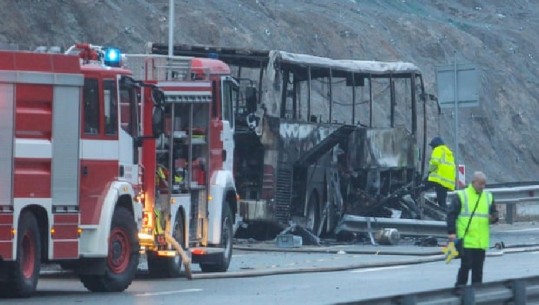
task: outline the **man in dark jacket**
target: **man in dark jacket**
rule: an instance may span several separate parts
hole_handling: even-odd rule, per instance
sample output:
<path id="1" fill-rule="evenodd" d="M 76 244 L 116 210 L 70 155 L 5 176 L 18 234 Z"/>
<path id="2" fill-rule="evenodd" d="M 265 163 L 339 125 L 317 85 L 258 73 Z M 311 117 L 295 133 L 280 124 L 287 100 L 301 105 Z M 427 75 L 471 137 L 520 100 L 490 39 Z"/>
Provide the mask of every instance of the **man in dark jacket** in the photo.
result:
<path id="1" fill-rule="evenodd" d="M 474 173 L 472 183 L 466 189 L 458 191 L 448 208 L 447 221 L 448 237 L 449 241 L 455 241 L 457 238 L 463 245 L 461 256 L 461 264 L 459 269 L 455 286 L 457 287 L 466 285 L 468 281 L 468 275 L 471 269 L 472 277 L 471 284 L 477 284 L 482 283 L 483 267 L 486 251 L 489 246 L 489 224 L 494 223 L 498 221 L 498 213 L 495 206 L 492 194 L 484 189 L 486 185 L 486 175 L 479 171 Z"/>

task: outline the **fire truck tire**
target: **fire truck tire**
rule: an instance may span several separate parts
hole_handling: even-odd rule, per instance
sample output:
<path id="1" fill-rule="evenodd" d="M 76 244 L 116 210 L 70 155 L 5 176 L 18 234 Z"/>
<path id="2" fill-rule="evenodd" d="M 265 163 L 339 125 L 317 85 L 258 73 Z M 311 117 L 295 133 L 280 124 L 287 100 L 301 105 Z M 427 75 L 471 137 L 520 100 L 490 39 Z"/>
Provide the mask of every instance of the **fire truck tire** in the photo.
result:
<path id="1" fill-rule="evenodd" d="M 155 254 L 157 253 L 149 253 L 147 258 L 148 260 L 148 268 L 149 272 L 152 277 L 166 277 L 173 278 L 181 276 L 182 261 L 180 255 L 178 254 L 174 257 L 160 257 Z M 174 225 L 172 235 L 177 242 L 185 249 L 185 245 L 184 222 L 183 217 L 180 211 L 178 211 Z"/>
<path id="2" fill-rule="evenodd" d="M 201 272 L 227 272 L 232 257 L 233 239 L 233 216 L 231 211 L 227 203 L 225 203 L 223 209 L 222 219 L 221 242 L 220 246 L 224 248 L 222 255 L 219 260 L 216 264 L 200 264 Z"/>
<path id="3" fill-rule="evenodd" d="M 139 243 L 137 235 L 137 227 L 132 215 L 126 208 L 117 207 L 113 215 L 109 240 L 109 253 L 105 264 L 106 266 L 104 275 L 81 275 L 80 280 L 89 291 L 96 292 L 117 292 L 125 290 L 131 283 L 137 270 L 139 258 Z"/>
<path id="4" fill-rule="evenodd" d="M 320 209 L 318 197 L 318 193 L 315 191 L 313 191 L 310 196 L 307 208 L 305 226 L 308 230 L 315 234 L 317 234 L 320 224 Z"/>
<path id="5" fill-rule="evenodd" d="M 10 279 L 6 282 L 0 282 L 0 295 L 4 297 L 28 297 L 32 295 L 36 288 L 40 270 L 41 258 L 41 242 L 37 220 L 32 212 L 26 211 L 20 215 L 17 233 L 17 257 L 15 262 L 9 264 L 7 268 L 8 275 L 7 278 Z"/>

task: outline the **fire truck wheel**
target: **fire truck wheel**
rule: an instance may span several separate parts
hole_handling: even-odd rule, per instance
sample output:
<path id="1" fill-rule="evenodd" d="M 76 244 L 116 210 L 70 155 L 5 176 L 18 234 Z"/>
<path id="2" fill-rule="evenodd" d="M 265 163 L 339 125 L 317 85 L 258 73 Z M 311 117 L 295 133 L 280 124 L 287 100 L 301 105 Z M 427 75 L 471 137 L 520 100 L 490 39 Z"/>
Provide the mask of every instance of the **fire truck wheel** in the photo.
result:
<path id="1" fill-rule="evenodd" d="M 149 272 L 152 277 L 179 277 L 181 274 L 182 262 L 181 258 L 178 253 L 175 257 L 160 257 L 153 253 L 149 253 L 147 258 L 148 260 L 148 268 Z M 184 223 L 182 213 L 178 210 L 174 225 L 172 235 L 177 242 L 185 249 L 185 244 Z"/>
<path id="2" fill-rule="evenodd" d="M 109 251 L 106 259 L 106 269 L 104 275 L 81 275 L 80 280 L 88 290 L 95 292 L 116 292 L 125 290 L 131 284 L 138 266 L 139 256 L 139 244 L 137 234 L 137 227 L 132 215 L 126 208 L 117 207 L 113 215 L 109 240 Z"/>
<path id="3" fill-rule="evenodd" d="M 0 295 L 10 297 L 29 297 L 35 291 L 40 270 L 41 250 L 41 243 L 37 221 L 34 215 L 30 211 L 25 211 L 20 216 L 17 233 L 17 257 L 15 262 L 11 263 L 7 267 L 8 277 L 9 281 L 0 283 Z"/>
<path id="4" fill-rule="evenodd" d="M 200 264 L 200 267 L 203 272 L 226 272 L 229 266 L 232 257 L 233 227 L 233 216 L 231 211 L 227 203 L 225 203 L 223 208 L 222 223 L 221 238 L 221 242 L 220 247 L 225 248 L 220 259 L 216 264 Z"/>
<path id="5" fill-rule="evenodd" d="M 320 220 L 319 205 L 318 195 L 316 191 L 313 191 L 310 196 L 307 208 L 306 219 L 306 223 L 305 227 L 310 231 L 315 234 L 317 234 Z"/>

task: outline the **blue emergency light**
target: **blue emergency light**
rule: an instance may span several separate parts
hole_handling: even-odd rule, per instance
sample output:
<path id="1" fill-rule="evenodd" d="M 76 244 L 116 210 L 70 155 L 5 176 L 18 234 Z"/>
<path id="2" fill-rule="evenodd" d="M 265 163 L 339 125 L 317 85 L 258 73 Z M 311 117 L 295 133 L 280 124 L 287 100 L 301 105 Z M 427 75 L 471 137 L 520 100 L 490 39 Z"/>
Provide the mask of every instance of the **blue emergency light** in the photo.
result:
<path id="1" fill-rule="evenodd" d="M 104 58 L 103 58 L 105 66 L 118 67 L 119 67 L 121 62 L 121 54 L 119 49 L 115 48 L 108 48 L 104 50 Z"/>

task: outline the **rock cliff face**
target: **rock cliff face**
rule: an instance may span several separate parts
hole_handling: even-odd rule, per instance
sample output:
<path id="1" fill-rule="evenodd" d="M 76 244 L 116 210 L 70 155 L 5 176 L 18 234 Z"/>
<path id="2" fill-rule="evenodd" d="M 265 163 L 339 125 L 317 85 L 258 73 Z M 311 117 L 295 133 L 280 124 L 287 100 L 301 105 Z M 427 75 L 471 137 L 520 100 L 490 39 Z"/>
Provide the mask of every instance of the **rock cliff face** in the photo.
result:
<path id="1" fill-rule="evenodd" d="M 504 182 L 524 180 L 538 180 L 539 160 L 539 132 L 537 98 L 539 94 L 539 17 L 539 2 L 529 0 L 334 0 L 175 0 L 175 42 L 251 48 L 274 49 L 338 58 L 413 62 L 422 69 L 428 92 L 436 94 L 435 65 L 453 63 L 455 56 L 458 62 L 470 62 L 480 68 L 479 91 L 480 107 L 459 110 L 458 147 L 460 163 L 466 164 L 468 180 L 474 170 L 482 169 L 486 172 L 490 182 Z M 31 50 L 40 45 L 67 47 L 75 42 L 85 41 L 103 45 L 113 44 L 129 52 L 143 52 L 146 42 L 168 42 L 168 0 L 0 0 L 0 47 Z M 429 137 L 440 134 L 455 151 L 455 122 L 453 109 L 445 109 L 439 114 L 433 101 L 429 106 Z"/>

